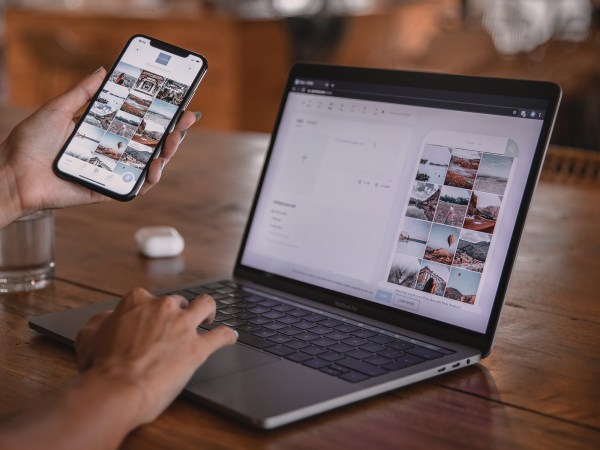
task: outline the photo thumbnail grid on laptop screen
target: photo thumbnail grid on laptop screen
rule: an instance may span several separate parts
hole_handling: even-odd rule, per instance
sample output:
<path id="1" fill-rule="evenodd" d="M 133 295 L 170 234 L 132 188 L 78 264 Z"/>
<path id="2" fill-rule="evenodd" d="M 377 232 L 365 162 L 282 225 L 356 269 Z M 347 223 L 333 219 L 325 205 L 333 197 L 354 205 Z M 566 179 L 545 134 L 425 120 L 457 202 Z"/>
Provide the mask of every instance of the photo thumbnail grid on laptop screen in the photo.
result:
<path id="1" fill-rule="evenodd" d="M 372 85 L 296 78 L 288 96 L 241 261 L 244 265 L 482 333 L 486 330 L 516 218 L 543 123 L 546 103 L 536 99 L 504 98 L 500 107 L 495 97 L 479 98 L 477 104 L 436 100 L 437 92 L 412 89 L 409 95 L 394 95 L 371 91 Z M 456 92 L 448 95 L 460 99 Z"/>
<path id="2" fill-rule="evenodd" d="M 185 58 L 151 46 L 149 39 L 137 38 L 128 47 L 121 60 L 109 75 L 109 80 L 104 86 L 66 150 L 59 164 L 60 169 L 68 173 L 81 176 L 111 188 L 121 194 L 130 192 L 168 127 L 200 69 L 202 62 L 193 55 Z"/>

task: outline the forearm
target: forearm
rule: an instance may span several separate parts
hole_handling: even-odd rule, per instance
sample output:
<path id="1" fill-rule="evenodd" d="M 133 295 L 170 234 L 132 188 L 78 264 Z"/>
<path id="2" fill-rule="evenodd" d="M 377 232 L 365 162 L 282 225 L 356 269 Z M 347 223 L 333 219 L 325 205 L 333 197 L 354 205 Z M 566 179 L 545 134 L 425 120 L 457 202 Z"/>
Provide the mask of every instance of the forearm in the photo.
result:
<path id="1" fill-rule="evenodd" d="M 61 449 L 116 449 L 129 432 L 139 425 L 139 413 L 141 402 L 141 392 L 134 383 L 127 382 L 106 372 L 92 369 L 84 374 L 58 397 L 44 405 L 0 425 L 0 449 L 34 449 L 46 447 Z"/>

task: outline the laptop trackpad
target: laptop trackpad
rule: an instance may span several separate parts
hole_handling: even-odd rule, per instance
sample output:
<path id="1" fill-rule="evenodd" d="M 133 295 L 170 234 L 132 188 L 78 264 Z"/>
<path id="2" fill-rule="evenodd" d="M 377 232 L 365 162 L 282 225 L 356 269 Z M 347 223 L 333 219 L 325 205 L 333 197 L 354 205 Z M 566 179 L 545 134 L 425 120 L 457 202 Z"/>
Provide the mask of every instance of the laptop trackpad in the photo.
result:
<path id="1" fill-rule="evenodd" d="M 195 383 L 236 373 L 267 364 L 279 362 L 279 358 L 246 347 L 241 345 L 234 345 L 219 350 L 210 357 L 196 372 L 188 383 L 189 386 Z"/>

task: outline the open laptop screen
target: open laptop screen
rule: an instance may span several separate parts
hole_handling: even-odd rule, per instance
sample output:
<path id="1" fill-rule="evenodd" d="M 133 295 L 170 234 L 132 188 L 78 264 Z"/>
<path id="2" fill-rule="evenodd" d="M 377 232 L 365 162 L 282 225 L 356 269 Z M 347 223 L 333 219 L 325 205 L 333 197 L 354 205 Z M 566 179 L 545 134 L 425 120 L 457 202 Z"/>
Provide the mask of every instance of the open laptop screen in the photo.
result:
<path id="1" fill-rule="evenodd" d="M 486 331 L 528 179 L 545 118 L 547 103 L 543 99 L 491 95 L 318 78 L 297 77 L 291 81 L 240 262 L 245 266 L 374 302 L 480 333 Z"/>

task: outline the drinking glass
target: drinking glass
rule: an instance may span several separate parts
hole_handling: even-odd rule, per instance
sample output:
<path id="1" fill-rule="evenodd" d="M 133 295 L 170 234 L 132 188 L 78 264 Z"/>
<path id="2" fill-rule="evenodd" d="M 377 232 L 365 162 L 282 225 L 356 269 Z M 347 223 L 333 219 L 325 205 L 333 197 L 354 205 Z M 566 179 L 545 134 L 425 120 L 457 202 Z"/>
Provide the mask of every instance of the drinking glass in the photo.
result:
<path id="1" fill-rule="evenodd" d="M 10 224 L 0 230 L 0 293 L 27 291 L 43 288 L 51 282 L 54 276 L 54 216 L 51 210 L 43 210 L 21 218 Z"/>

